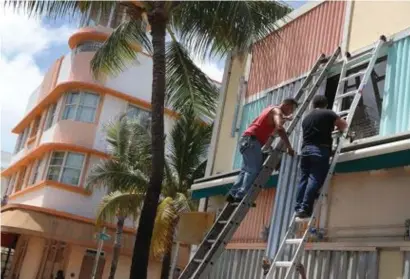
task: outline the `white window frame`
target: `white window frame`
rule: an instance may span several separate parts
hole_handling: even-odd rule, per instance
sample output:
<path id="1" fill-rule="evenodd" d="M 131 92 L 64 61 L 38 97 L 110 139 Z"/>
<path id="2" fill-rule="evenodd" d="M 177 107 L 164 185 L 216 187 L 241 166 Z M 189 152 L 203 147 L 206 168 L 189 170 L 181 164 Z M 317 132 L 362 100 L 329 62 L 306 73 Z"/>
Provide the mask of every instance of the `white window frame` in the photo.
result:
<path id="1" fill-rule="evenodd" d="M 69 120 L 87 123 L 95 123 L 98 109 L 98 107 L 100 104 L 100 95 L 95 93 L 89 92 L 85 92 L 81 91 L 79 92 L 70 92 L 66 93 L 63 110 L 62 117 L 61 115 L 62 120 Z M 85 108 L 90 108 L 95 110 L 92 121 L 84 121 L 80 119 L 79 120 L 78 112 L 80 107 Z M 97 96 L 97 103 L 95 107 L 81 104 L 81 101 L 84 95 L 89 95 L 87 94 Z M 64 117 L 67 107 L 71 107 L 69 106 L 74 107 L 75 111 L 75 115 L 73 119 L 64 118 Z M 70 95 L 71 94 L 79 94 L 79 100 L 78 104 L 67 104 L 68 99 Z"/>
<path id="2" fill-rule="evenodd" d="M 142 108 L 138 106 L 131 103 L 128 103 L 127 109 L 126 112 L 127 117 L 129 117 L 128 113 L 133 109 L 136 109 L 141 111 L 146 112 L 149 114 L 150 118 L 150 123 L 151 121 L 150 125 L 152 122 L 152 112 L 148 110 Z M 140 122 L 141 126 L 143 126 L 145 125 L 141 125 L 143 124 L 141 123 Z M 147 128 L 149 129 L 149 127 L 144 127 Z"/>
<path id="3" fill-rule="evenodd" d="M 67 184 L 75 187 L 76 186 L 80 186 L 80 183 L 84 174 L 85 164 L 87 156 L 87 154 L 78 152 L 63 151 L 55 150 L 51 152 L 48 162 L 47 167 L 47 169 L 46 180 L 57 181 L 55 182 L 64 183 L 61 181 L 64 170 L 65 169 L 71 169 L 80 170 L 80 174 L 79 177 L 78 182 L 76 185 L 72 184 Z M 81 169 L 78 169 L 70 167 L 65 167 L 67 157 L 69 153 L 74 154 L 79 154 L 83 156 L 83 161 L 81 167 Z M 64 154 L 63 161 L 61 165 L 51 165 L 51 161 L 53 157 L 53 154 L 57 152 L 65 153 Z M 60 167 L 59 173 L 58 180 L 52 180 L 48 178 L 49 174 L 50 167 Z"/>
<path id="4" fill-rule="evenodd" d="M 23 149 L 25 145 L 26 141 L 27 143 L 28 136 L 30 132 L 30 127 L 26 127 L 21 134 L 21 138 L 19 134 L 19 139 L 17 141 L 15 153 L 17 153 Z"/>
<path id="5" fill-rule="evenodd" d="M 44 129 L 45 130 L 47 130 L 53 126 L 55 117 L 56 115 L 57 107 L 57 103 L 52 103 L 48 108 Z"/>
<path id="6" fill-rule="evenodd" d="M 38 175 L 39 173 L 42 160 L 43 159 L 37 159 L 34 164 L 31 170 L 31 172 L 28 184 L 26 185 L 32 185 L 36 183 L 38 179 L 39 176 Z"/>

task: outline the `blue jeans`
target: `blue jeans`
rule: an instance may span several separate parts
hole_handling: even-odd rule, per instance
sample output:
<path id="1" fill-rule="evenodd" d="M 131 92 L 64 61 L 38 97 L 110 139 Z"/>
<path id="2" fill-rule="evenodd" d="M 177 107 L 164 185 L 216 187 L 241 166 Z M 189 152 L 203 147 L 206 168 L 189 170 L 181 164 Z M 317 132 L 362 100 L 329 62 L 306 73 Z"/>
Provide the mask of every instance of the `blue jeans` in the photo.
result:
<path id="1" fill-rule="evenodd" d="M 302 156 L 300 166 L 301 172 L 301 176 L 297 191 L 295 211 L 304 211 L 311 215 L 315 200 L 318 195 L 323 183 L 326 178 L 329 167 L 330 148 L 312 145 L 307 145 L 302 150 Z"/>
<path id="2" fill-rule="evenodd" d="M 263 155 L 261 149 L 262 147 L 258 140 L 255 138 L 247 136 L 243 136 L 240 140 L 239 145 L 239 150 L 242 155 L 243 160 L 241 170 L 236 181 L 233 185 L 229 193 L 231 195 L 235 198 L 239 199 L 244 197 L 247 193 L 252 185 L 258 174 L 262 166 L 263 162 Z"/>

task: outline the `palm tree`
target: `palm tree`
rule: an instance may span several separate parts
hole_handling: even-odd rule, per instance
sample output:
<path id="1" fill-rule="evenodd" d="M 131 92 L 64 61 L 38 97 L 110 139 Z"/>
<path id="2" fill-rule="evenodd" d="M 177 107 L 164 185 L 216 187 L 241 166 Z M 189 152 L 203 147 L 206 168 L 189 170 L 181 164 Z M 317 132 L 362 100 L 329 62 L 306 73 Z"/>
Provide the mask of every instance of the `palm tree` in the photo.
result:
<path id="1" fill-rule="evenodd" d="M 114 248 L 109 279 L 114 278 L 121 247 L 121 240 L 124 223 L 127 216 L 137 221 L 143 202 L 143 197 L 148 188 L 151 158 L 150 133 L 136 121 L 130 120 L 124 116 L 107 126 L 107 137 L 111 158 L 103 161 L 93 167 L 87 182 L 87 188 L 103 187 L 109 191 L 102 201 L 97 214 L 97 226 L 117 218 L 116 236 L 114 240 Z M 194 179 L 204 176 L 204 156 L 211 137 L 211 126 L 204 125 L 195 118 L 193 111 L 185 111 L 181 118 L 177 120 L 170 134 L 169 143 L 169 152 L 165 166 L 165 178 L 163 182 L 162 193 L 157 211 L 151 245 L 151 255 L 156 258 L 163 257 L 162 278 L 168 278 L 173 238 L 180 214 L 191 209 L 193 204 L 187 199 L 189 189 Z"/>
<path id="2" fill-rule="evenodd" d="M 221 57 L 233 50 L 241 52 L 247 50 L 252 43 L 275 30 L 274 22 L 288 13 L 291 9 L 274 1 L 140 1 L 118 2 L 96 1 L 10 1 L 14 7 L 22 8 L 31 15 L 47 16 L 53 18 L 63 18 L 80 13 L 85 14 L 88 10 L 101 11 L 105 14 L 114 6 L 120 5 L 129 16 L 129 20 L 120 24 L 97 52 L 92 61 L 92 67 L 96 75 L 117 73 L 127 67 L 127 61 L 137 59 L 138 53 L 133 45 L 138 44 L 151 54 L 153 59 L 152 110 L 152 124 L 151 129 L 152 139 L 152 169 L 139 221 L 131 267 L 130 278 L 146 278 L 149 255 L 149 248 L 154 227 L 154 221 L 161 192 L 164 169 L 164 126 L 163 111 L 166 95 L 169 106 L 175 107 L 190 104 L 198 114 L 212 114 L 215 110 L 215 103 L 211 101 L 216 92 L 210 81 L 194 63 L 189 55 L 193 53 L 200 58 Z M 150 39 L 146 26 L 146 20 L 150 26 Z M 166 42 L 167 32 L 171 38 L 171 42 Z"/>

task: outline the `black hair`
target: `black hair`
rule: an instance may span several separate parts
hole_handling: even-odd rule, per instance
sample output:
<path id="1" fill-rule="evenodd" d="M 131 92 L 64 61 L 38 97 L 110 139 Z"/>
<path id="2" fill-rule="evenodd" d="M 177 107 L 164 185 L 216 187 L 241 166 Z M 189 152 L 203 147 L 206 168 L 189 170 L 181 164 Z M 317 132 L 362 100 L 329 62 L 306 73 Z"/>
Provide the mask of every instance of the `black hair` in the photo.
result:
<path id="1" fill-rule="evenodd" d="M 298 102 L 293 98 L 286 98 L 288 99 L 284 99 L 282 102 L 282 104 L 287 105 L 295 105 L 293 106 L 298 107 Z"/>
<path id="2" fill-rule="evenodd" d="M 315 95 L 312 102 L 313 106 L 313 108 L 327 108 L 328 104 L 328 102 L 327 98 L 323 95 Z"/>

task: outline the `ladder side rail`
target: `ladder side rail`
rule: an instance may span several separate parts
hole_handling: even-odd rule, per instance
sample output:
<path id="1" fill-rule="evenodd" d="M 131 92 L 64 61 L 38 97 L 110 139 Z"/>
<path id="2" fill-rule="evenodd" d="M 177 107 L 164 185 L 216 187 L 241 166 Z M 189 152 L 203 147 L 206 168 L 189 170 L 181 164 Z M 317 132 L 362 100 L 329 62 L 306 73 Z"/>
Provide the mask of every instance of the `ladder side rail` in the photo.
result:
<path id="1" fill-rule="evenodd" d="M 306 98 L 301 106 L 298 110 L 295 117 L 294 118 L 291 122 L 286 130 L 288 134 L 292 133 L 294 129 L 298 123 L 303 114 L 306 110 L 309 105 L 311 100 L 320 86 L 327 73 L 327 72 L 330 67 L 334 62 L 340 53 L 340 47 L 338 47 L 326 64 L 318 78 L 309 92 Z"/>
<path id="2" fill-rule="evenodd" d="M 321 54 L 318 59 L 317 59 L 315 64 L 306 77 L 299 88 L 294 98 L 298 101 L 303 95 L 304 88 L 311 82 L 314 76 L 314 74 L 319 68 L 322 63 L 322 62 L 325 57 L 325 55 L 323 54 Z"/>
<path id="3" fill-rule="evenodd" d="M 197 264 L 193 261 L 202 253 L 205 254 L 208 253 L 201 250 L 206 249 L 207 242 L 210 238 L 211 236 L 215 234 L 218 226 L 220 226 L 218 222 L 221 221 L 225 221 L 226 210 L 227 211 L 228 211 L 230 206 L 229 204 L 225 204 L 224 208 L 217 218 L 212 227 L 206 234 L 199 246 L 198 249 L 181 274 L 181 279 L 186 278 L 185 276 L 187 271 L 193 267 L 191 266 L 195 266 Z"/>

